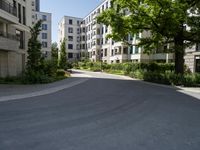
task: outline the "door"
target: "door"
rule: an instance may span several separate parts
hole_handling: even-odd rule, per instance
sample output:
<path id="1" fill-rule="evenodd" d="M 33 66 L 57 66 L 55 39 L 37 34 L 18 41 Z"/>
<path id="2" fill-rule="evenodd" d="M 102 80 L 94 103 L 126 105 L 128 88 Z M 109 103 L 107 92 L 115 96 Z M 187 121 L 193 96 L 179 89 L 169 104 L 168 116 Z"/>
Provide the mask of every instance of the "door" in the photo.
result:
<path id="1" fill-rule="evenodd" d="M 196 58 L 196 72 L 200 73 L 200 56 L 199 56 L 197 57 Z"/>

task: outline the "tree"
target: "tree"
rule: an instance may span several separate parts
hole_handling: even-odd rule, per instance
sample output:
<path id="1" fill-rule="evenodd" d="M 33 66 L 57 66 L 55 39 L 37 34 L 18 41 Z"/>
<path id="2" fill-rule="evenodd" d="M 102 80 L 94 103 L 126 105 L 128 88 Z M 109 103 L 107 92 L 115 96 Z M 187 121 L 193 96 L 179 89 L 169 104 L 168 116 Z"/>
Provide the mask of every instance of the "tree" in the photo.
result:
<path id="1" fill-rule="evenodd" d="M 173 51 L 175 54 L 175 72 L 182 74 L 184 73 L 184 57 L 185 49 L 194 45 L 195 44 L 200 42 L 200 0 L 111 0 L 111 8 L 103 12 L 97 19 L 99 23 L 102 23 L 112 28 L 112 33 L 108 37 L 113 39 L 117 41 L 123 41 L 128 44 L 130 44 L 126 39 L 127 35 L 131 34 L 132 35 L 146 31 L 152 35 L 148 37 L 142 37 L 139 46 L 142 46 L 146 52 L 154 49 L 165 44 L 172 43 L 174 46 Z M 125 16 L 127 8 L 130 14 Z M 190 27 L 190 29 L 186 31 L 186 27 Z"/>
<path id="2" fill-rule="evenodd" d="M 58 65 L 58 47 L 56 42 L 54 42 L 53 44 L 52 42 L 51 51 L 51 56 L 53 61 Z"/>
<path id="3" fill-rule="evenodd" d="M 32 28 L 30 27 L 31 38 L 29 39 L 28 44 L 28 55 L 27 60 L 28 58 L 27 65 L 27 69 L 28 73 L 30 71 L 35 72 L 40 71 L 42 63 L 41 50 L 41 44 L 38 40 L 38 35 L 40 34 L 42 21 L 40 19 Z"/>
<path id="4" fill-rule="evenodd" d="M 61 41 L 60 52 L 61 50 L 60 54 L 59 67 L 63 69 L 65 69 L 67 64 L 67 58 L 66 47 L 66 43 L 64 38 L 62 42 Z"/>

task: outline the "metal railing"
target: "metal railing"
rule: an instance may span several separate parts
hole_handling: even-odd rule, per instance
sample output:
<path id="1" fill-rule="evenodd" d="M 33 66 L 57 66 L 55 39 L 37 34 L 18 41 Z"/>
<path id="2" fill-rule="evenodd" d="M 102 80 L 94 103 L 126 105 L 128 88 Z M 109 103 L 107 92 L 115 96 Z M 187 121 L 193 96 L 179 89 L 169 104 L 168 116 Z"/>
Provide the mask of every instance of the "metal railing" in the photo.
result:
<path id="1" fill-rule="evenodd" d="M 0 9 L 1 9 L 17 17 L 17 9 L 15 7 L 14 8 L 12 4 L 5 0 L 0 0 Z"/>
<path id="2" fill-rule="evenodd" d="M 20 41 L 20 38 L 18 36 L 11 34 L 1 31 L 0 32 L 0 37 L 2 37 L 13 40 L 18 41 Z"/>

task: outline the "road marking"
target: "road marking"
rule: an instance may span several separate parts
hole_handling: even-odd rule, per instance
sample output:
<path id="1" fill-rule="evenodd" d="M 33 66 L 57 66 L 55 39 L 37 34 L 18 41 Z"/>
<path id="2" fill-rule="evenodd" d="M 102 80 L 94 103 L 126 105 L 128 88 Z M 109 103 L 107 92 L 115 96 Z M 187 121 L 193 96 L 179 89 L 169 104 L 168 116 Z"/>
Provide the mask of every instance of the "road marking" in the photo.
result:
<path id="1" fill-rule="evenodd" d="M 0 102 L 7 101 L 15 100 L 20 99 L 29 98 L 33 97 L 46 95 L 58 92 L 59 91 L 69 88 L 85 82 L 90 79 L 80 79 L 71 83 L 69 83 L 65 85 L 54 87 L 43 90 L 30 93 L 17 95 L 7 96 L 0 97 Z"/>

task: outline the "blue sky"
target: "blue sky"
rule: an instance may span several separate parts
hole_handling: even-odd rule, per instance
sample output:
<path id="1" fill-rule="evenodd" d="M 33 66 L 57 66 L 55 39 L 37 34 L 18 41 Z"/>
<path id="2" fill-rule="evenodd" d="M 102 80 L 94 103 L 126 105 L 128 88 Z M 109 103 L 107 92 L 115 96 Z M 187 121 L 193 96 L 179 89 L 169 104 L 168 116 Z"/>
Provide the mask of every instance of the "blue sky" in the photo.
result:
<path id="1" fill-rule="evenodd" d="M 41 0 L 41 11 L 52 13 L 52 42 L 57 41 L 58 23 L 64 15 L 79 17 L 84 17 L 100 3 L 104 0 Z"/>

